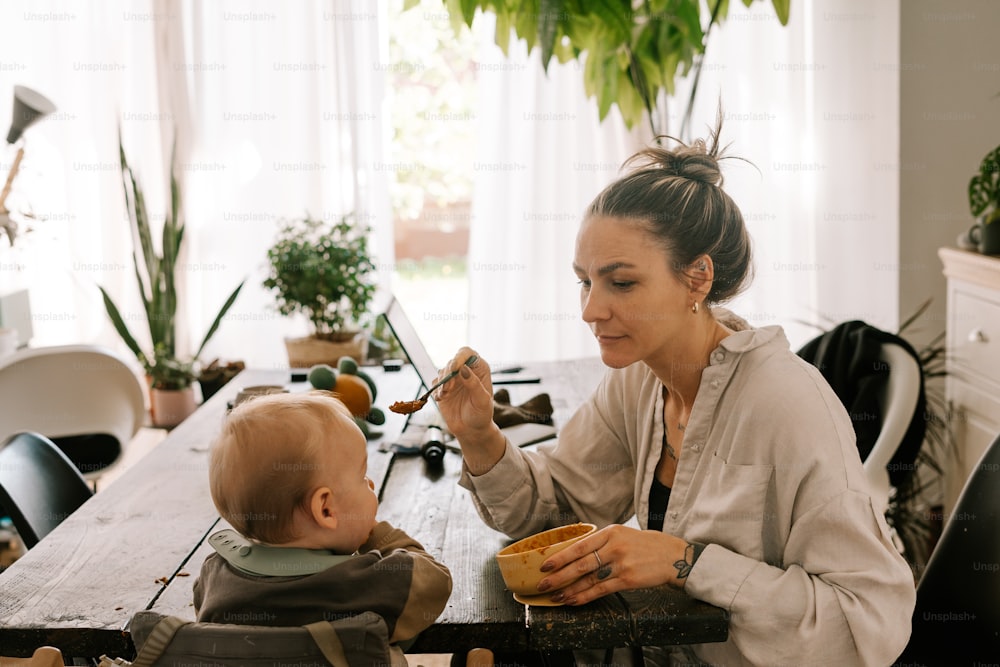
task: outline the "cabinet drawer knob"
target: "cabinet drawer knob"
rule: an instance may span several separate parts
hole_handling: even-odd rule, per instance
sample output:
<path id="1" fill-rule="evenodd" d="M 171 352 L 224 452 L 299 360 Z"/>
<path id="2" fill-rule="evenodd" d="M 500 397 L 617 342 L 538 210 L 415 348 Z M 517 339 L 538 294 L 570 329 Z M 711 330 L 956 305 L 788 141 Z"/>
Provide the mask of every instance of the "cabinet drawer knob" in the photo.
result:
<path id="1" fill-rule="evenodd" d="M 971 330 L 968 335 L 968 341 L 971 343 L 984 343 L 988 342 L 988 338 L 981 328 L 976 328 Z"/>

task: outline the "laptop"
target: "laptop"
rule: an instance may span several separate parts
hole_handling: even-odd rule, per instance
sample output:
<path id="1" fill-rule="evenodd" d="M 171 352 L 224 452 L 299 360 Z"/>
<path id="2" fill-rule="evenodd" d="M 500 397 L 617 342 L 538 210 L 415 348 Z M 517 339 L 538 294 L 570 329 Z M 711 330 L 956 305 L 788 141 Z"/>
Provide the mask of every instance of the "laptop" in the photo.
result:
<path id="1" fill-rule="evenodd" d="M 390 329 L 413 366 L 424 388 L 430 388 L 437 376 L 438 370 L 398 299 L 392 296 L 383 313 L 385 319 Z M 492 385 L 517 384 L 537 384 L 541 379 L 536 375 L 525 373 L 520 366 L 510 366 L 493 370 L 491 374 Z"/>
<path id="2" fill-rule="evenodd" d="M 432 386 L 438 375 L 438 368 L 399 301 L 393 295 L 383 312 L 384 319 L 415 371 L 424 390 Z M 507 427 L 502 430 L 515 446 L 523 446 L 550 439 L 557 435 L 557 429 L 551 424 L 526 423 Z M 536 376 L 526 376 L 506 382 L 502 381 L 522 375 L 519 369 L 514 372 L 497 372 L 492 375 L 493 384 L 536 383 L 541 380 Z M 434 409 L 434 416 L 428 419 L 417 418 L 423 411 L 409 415 L 403 434 L 412 426 L 442 426 L 441 418 Z M 415 435 L 411 431 L 410 438 Z"/>

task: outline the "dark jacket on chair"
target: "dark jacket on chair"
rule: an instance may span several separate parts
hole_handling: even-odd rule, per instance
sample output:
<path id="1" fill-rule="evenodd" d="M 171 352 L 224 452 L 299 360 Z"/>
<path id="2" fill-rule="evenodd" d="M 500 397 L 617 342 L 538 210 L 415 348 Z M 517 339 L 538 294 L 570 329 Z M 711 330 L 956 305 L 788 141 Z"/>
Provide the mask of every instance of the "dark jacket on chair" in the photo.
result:
<path id="1" fill-rule="evenodd" d="M 919 361 L 919 356 L 909 343 L 897 335 L 880 330 L 862 321 L 855 320 L 843 323 L 805 344 L 796 354 L 818 368 L 848 411 L 856 433 L 858 451 L 863 462 L 869 455 L 881 431 L 883 416 L 880 400 L 891 371 L 879 356 L 882 343 L 897 343 Z M 912 469 L 926 432 L 926 401 L 922 377 L 918 402 L 909 426 L 888 467 L 889 480 L 893 486 L 898 486 Z"/>

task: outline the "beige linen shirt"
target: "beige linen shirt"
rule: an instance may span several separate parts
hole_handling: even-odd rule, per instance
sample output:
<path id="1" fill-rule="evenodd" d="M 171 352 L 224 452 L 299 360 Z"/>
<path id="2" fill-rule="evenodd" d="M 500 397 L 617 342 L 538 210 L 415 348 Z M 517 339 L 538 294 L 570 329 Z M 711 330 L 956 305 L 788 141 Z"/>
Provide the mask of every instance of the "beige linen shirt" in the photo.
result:
<path id="1" fill-rule="evenodd" d="M 693 647 L 700 660 L 717 665 L 890 665 L 907 643 L 915 600 L 914 579 L 906 562 L 894 548 L 883 516 L 873 508 L 848 413 L 817 369 L 793 354 L 780 327 L 751 328 L 739 319 L 738 330 L 713 351 L 692 407 L 664 523 L 664 532 L 707 545 L 689 576 L 684 590 L 693 597 L 726 609 L 731 615 L 728 641 Z M 484 522 L 515 539 L 551 526 L 582 520 L 604 525 L 625 522 L 634 516 L 645 529 L 650 487 L 661 452 L 663 401 L 660 382 L 643 362 L 622 369 L 608 372 L 590 399 L 562 429 L 558 441 L 529 452 L 509 446 L 500 462 L 488 473 L 474 477 L 466 469 L 459 483 L 470 491 Z"/>

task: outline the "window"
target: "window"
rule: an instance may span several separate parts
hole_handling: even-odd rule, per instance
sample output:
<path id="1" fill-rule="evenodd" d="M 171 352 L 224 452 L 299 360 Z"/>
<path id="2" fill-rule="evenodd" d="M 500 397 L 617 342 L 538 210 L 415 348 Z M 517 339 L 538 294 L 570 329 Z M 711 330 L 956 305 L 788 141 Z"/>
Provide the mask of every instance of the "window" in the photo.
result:
<path id="1" fill-rule="evenodd" d="M 467 339 L 467 261 L 476 134 L 477 91 L 474 64 L 477 45 L 469 29 L 456 36 L 441 0 L 423 0 L 416 6 L 403 12 L 403 0 L 392 0 L 389 11 L 389 64 L 385 79 L 393 134 L 387 166 L 394 226 L 396 263 L 392 286 L 436 362 L 442 366 Z"/>

